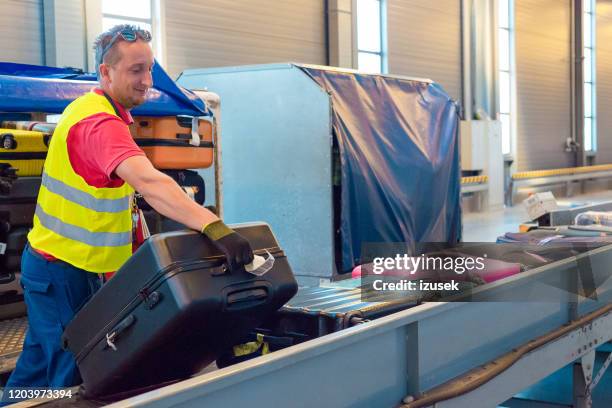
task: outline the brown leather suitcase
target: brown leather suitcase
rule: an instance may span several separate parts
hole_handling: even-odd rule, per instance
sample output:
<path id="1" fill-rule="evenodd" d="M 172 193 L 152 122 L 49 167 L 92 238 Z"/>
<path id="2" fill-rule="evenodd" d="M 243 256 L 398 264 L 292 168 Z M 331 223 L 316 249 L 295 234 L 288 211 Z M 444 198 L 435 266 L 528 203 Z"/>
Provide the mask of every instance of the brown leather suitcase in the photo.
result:
<path id="1" fill-rule="evenodd" d="M 134 124 L 130 126 L 130 130 L 136 142 L 144 151 L 155 167 L 159 169 L 193 169 L 210 167 L 213 162 L 213 141 L 212 137 L 213 129 L 211 122 L 200 119 L 198 125 L 198 133 L 199 139 L 196 146 L 192 136 L 192 117 L 184 116 L 168 117 L 134 117 Z"/>

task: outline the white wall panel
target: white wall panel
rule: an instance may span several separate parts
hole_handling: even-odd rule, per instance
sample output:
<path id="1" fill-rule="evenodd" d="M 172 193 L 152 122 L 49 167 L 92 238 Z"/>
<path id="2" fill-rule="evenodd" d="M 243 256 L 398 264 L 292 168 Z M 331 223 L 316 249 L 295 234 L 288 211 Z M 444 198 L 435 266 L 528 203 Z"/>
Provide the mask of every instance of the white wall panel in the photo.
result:
<path id="1" fill-rule="evenodd" d="M 440 84 L 456 101 L 461 101 L 462 68 L 461 63 L 461 0 L 387 0 L 388 48 L 388 70 L 390 74 L 395 74 L 423 78 L 429 78 Z"/>
<path id="2" fill-rule="evenodd" d="M 2 0 L 0 3 L 0 49 L 1 61 L 37 64 L 44 64 L 44 42 L 43 23 L 42 0 Z"/>
<path id="3" fill-rule="evenodd" d="M 281 62 L 291 61 L 315 64 L 326 64 L 325 25 L 325 0 L 208 0 L 204 1 L 182 0 L 165 1 L 167 67 L 170 74 L 174 77 L 187 68 L 195 68 Z"/>
<path id="4" fill-rule="evenodd" d="M 515 0 L 516 54 L 517 120 L 517 171 L 523 171 L 574 166 L 574 154 L 564 152 L 565 141 L 571 134 L 571 98 L 570 69 L 571 5 L 569 0 Z"/>
<path id="5" fill-rule="evenodd" d="M 596 161 L 600 164 L 612 163 L 612 1 L 609 0 L 605 1 L 597 0 L 597 15 L 596 28 L 597 32 L 596 45 L 596 70 L 597 106 L 597 142 L 598 148 Z"/>

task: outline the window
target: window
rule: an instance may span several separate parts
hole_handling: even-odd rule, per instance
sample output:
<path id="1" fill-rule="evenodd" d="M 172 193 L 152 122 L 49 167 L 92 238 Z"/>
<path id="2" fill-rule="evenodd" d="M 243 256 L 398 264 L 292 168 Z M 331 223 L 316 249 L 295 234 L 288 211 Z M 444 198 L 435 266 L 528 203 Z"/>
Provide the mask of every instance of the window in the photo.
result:
<path id="1" fill-rule="evenodd" d="M 121 0 L 102 0 L 103 30 L 105 31 L 118 24 L 133 24 L 151 32 L 152 20 L 151 0 L 133 0 L 129 1 Z"/>
<path id="2" fill-rule="evenodd" d="M 102 0 L 102 30 L 105 31 L 119 24 L 131 24 L 147 30 L 153 34 L 152 45 L 157 61 L 162 61 L 161 36 L 161 25 L 159 13 L 161 7 L 160 0 Z"/>
<path id="3" fill-rule="evenodd" d="M 584 122 L 584 150 L 587 152 L 596 152 L 596 99 L 595 76 L 595 0 L 583 0 L 583 66 L 583 100 Z"/>
<path id="4" fill-rule="evenodd" d="M 498 30 L 497 35 L 498 65 L 498 96 L 499 118 L 502 129 L 502 150 L 504 155 L 511 155 L 514 148 L 515 133 L 513 117 L 513 110 L 514 93 L 515 93 L 513 40 L 514 36 L 513 23 L 513 7 L 512 0 L 498 0 Z"/>
<path id="5" fill-rule="evenodd" d="M 357 66 L 360 71 L 372 73 L 380 73 L 384 72 L 383 34 L 383 0 L 356 0 L 357 30 Z"/>

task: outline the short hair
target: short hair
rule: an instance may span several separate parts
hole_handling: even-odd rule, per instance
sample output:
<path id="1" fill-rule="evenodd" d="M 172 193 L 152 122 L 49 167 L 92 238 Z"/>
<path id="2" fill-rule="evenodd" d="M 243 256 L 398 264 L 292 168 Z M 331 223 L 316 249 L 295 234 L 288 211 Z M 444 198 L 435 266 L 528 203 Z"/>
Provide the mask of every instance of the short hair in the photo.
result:
<path id="1" fill-rule="evenodd" d="M 99 68 L 102 63 L 107 63 L 111 65 L 119 61 L 121 56 L 117 48 L 118 42 L 122 41 L 122 38 L 117 38 L 108 50 L 108 46 L 115 37 L 121 32 L 125 30 L 135 31 L 142 30 L 138 27 L 130 24 L 121 24 L 115 26 L 108 30 L 98 35 L 94 41 L 93 48 L 95 55 L 95 68 L 98 81 L 101 77 Z M 148 42 L 149 41 L 139 37 L 139 38 Z"/>

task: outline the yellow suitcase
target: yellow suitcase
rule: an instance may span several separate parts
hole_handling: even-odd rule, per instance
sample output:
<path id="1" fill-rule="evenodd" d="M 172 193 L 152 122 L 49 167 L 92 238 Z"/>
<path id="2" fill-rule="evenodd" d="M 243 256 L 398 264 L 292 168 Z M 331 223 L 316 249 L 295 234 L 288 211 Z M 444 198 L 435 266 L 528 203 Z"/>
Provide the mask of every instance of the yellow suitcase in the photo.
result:
<path id="1" fill-rule="evenodd" d="M 32 131 L 12 129 L 0 129 L 0 163 L 7 163 L 11 166 L 17 169 L 16 176 L 40 176 L 48 149 L 49 140 L 51 136 L 47 133 Z"/>

